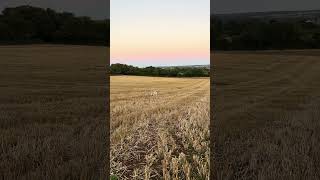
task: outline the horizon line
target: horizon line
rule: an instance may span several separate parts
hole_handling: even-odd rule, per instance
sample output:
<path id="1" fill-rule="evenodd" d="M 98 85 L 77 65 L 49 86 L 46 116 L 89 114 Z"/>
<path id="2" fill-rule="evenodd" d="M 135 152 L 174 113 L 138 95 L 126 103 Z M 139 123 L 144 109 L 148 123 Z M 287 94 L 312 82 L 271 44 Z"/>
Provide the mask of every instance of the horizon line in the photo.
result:
<path id="1" fill-rule="evenodd" d="M 275 10 L 259 11 L 242 11 L 232 12 L 218 13 L 210 12 L 210 15 L 225 15 L 240 14 L 257 13 L 269 13 L 290 12 L 301 12 L 316 11 L 320 11 L 320 7 L 316 9 L 307 9 L 301 10 L 303 9 L 299 10 L 298 9 L 296 10 Z"/>
<path id="2" fill-rule="evenodd" d="M 182 65 L 184 64 L 178 65 L 137 65 L 133 64 L 119 63 L 110 63 L 110 65 L 117 64 L 129 65 L 139 67 L 175 67 L 190 66 L 210 66 L 210 62 L 209 64 L 188 64 Z"/>

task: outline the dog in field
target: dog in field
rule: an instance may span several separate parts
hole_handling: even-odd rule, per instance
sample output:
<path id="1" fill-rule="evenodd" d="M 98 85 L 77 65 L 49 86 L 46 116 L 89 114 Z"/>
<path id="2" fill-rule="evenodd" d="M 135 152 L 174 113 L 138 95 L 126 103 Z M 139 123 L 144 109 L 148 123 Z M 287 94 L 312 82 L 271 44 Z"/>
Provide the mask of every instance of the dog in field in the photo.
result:
<path id="1" fill-rule="evenodd" d="M 154 90 L 150 90 L 152 91 L 147 91 L 145 92 L 146 96 L 152 96 L 153 97 L 158 96 L 158 91 Z"/>
<path id="2" fill-rule="evenodd" d="M 158 95 L 158 91 L 153 91 L 149 94 L 152 96 L 157 96 Z"/>

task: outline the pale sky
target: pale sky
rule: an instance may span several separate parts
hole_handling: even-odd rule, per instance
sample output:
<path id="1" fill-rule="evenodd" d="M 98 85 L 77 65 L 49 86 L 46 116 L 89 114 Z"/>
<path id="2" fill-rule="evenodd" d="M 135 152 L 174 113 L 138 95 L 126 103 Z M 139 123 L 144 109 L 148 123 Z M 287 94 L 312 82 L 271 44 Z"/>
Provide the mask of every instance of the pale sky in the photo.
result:
<path id="1" fill-rule="evenodd" d="M 140 66 L 147 66 L 151 65 L 155 66 L 164 65 L 191 65 L 210 64 L 210 0 L 111 0 L 110 5 L 111 35 L 111 63 L 122 63 Z"/>

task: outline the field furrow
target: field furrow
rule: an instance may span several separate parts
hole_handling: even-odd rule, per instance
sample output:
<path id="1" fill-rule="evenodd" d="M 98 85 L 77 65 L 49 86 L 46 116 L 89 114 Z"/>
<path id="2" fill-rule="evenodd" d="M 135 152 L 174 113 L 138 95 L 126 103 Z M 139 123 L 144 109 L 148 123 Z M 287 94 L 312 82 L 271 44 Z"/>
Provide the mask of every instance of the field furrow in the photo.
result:
<path id="1" fill-rule="evenodd" d="M 182 179 L 187 179 L 188 177 L 208 179 L 209 171 L 209 95 L 210 91 L 209 78 L 164 78 L 142 77 L 130 77 L 124 76 L 111 78 L 111 156 L 112 161 L 111 166 L 112 173 L 123 179 L 148 179 L 171 178 L 176 176 Z M 150 92 L 156 91 L 158 95 L 151 95 Z M 123 93 L 122 89 L 126 89 L 127 94 Z"/>
<path id="2" fill-rule="evenodd" d="M 214 123 L 217 136 L 213 137 L 216 144 L 214 152 L 216 169 L 218 179 L 319 179 L 319 136 L 319 113 L 320 91 L 319 74 L 320 66 L 319 55 L 302 50 L 301 51 L 243 52 L 217 53 L 213 55 L 215 70 L 214 101 L 216 105 Z"/>

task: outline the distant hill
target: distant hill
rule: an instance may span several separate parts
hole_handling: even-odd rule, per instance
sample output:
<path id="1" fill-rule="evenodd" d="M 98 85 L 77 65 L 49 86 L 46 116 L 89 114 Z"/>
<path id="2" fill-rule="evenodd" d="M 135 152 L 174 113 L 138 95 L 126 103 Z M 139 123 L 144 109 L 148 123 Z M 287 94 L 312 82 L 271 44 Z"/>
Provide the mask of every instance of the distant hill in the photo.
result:
<path id="1" fill-rule="evenodd" d="M 209 65 L 203 65 L 181 66 L 170 66 L 154 67 L 152 66 L 141 68 L 130 65 L 129 65 L 117 63 L 115 64 L 111 64 L 110 69 L 111 74 L 114 75 L 129 75 L 146 76 L 167 77 L 207 77 L 211 74 L 210 73 Z"/>
<path id="2" fill-rule="evenodd" d="M 242 13 L 222 14 L 212 14 L 212 16 L 215 16 L 220 18 L 221 20 L 226 21 L 230 20 L 257 19 L 272 19 L 281 20 L 281 19 L 285 20 L 300 19 L 298 20 L 305 19 L 309 19 L 320 18 L 320 10 L 310 10 L 306 11 L 281 11 L 261 12 L 254 12 Z"/>
<path id="3" fill-rule="evenodd" d="M 320 10 L 313 10 L 311 11 L 287 11 L 265 12 L 236 13 L 232 14 L 215 14 L 211 15 L 211 34 L 213 34 L 210 41 L 212 50 L 268 50 L 299 49 L 320 49 Z"/>

